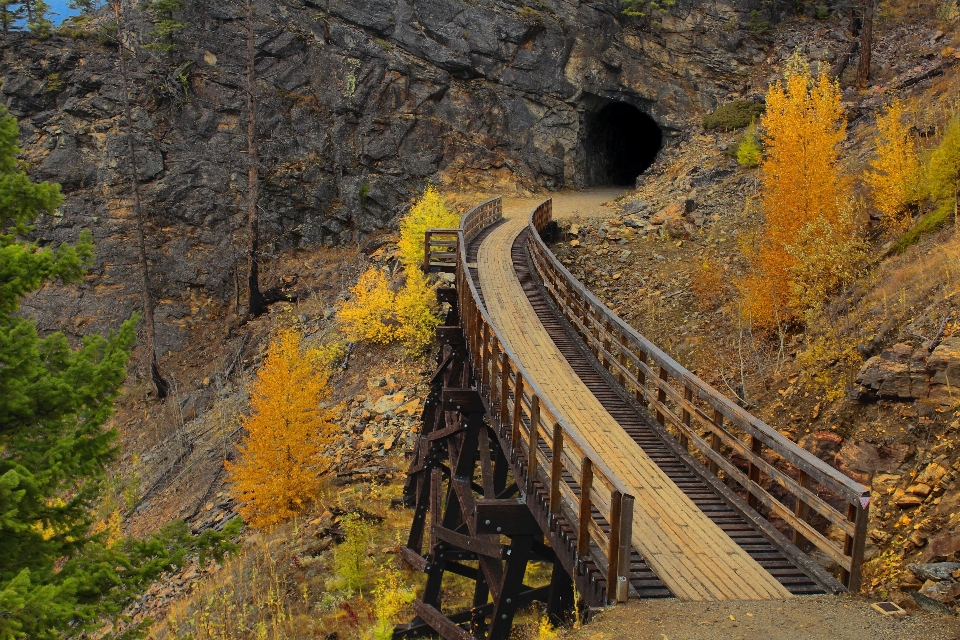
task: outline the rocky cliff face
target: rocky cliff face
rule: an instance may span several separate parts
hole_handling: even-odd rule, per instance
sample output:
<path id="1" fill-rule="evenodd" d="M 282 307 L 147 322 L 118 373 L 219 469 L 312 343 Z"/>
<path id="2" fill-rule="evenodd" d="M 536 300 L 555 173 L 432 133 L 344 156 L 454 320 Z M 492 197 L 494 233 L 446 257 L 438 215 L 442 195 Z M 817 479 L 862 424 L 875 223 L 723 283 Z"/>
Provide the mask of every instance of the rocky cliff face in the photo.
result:
<path id="1" fill-rule="evenodd" d="M 430 179 L 448 188 L 519 189 L 582 187 L 624 178 L 614 168 L 631 152 L 654 157 L 663 131 L 668 140 L 728 95 L 748 91 L 747 65 L 764 57 L 763 46 L 739 26 L 756 3 L 749 0 L 682 0 L 658 21 L 622 21 L 616 0 L 543 0 L 534 6 L 504 1 L 412 0 L 271 0 L 258 4 L 257 61 L 264 180 L 261 207 L 268 257 L 305 244 L 360 242 L 365 235 L 391 226 L 412 196 Z M 150 253 L 156 275 L 160 345 L 163 351 L 180 349 L 189 338 L 191 326 L 236 304 L 243 267 L 242 197 L 246 179 L 242 81 L 243 47 L 239 6 L 206 0 L 188 3 L 179 44 L 171 55 L 143 54 L 135 63 L 137 148 L 150 222 Z M 34 306 L 45 309 L 43 327 L 101 329 L 128 314 L 136 305 L 135 252 L 119 117 L 121 100 L 117 50 L 88 39 L 71 40 L 59 35 L 41 43 L 13 34 L 0 45 L 0 99 L 20 121 L 34 178 L 61 181 L 68 196 L 63 209 L 37 227 L 44 241 L 70 240 L 82 226 L 94 229 L 100 251 L 93 276 L 81 292 L 42 292 Z M 633 128 L 627 139 L 617 134 L 621 127 Z M 620 120 L 609 116 L 616 102 Z"/>

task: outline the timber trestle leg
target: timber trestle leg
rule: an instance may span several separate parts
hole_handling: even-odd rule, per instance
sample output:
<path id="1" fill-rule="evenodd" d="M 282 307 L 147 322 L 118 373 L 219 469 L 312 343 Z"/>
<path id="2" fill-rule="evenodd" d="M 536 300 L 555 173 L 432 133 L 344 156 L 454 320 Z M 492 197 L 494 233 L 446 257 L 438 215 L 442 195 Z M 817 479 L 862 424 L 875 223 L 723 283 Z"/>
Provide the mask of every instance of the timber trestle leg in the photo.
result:
<path id="1" fill-rule="evenodd" d="M 544 534 L 523 498 L 511 474 L 510 464 L 486 418 L 484 402 L 472 385 L 474 381 L 462 328 L 448 323 L 457 319 L 455 306 L 445 326 L 438 327 L 438 367 L 431 379 L 431 389 L 423 409 L 421 433 L 411 461 L 403 501 L 414 509 L 408 542 L 401 550 L 401 557 L 412 568 L 427 574 L 422 596 L 414 604 L 415 618 L 408 624 L 396 626 L 393 638 L 412 638 L 438 634 L 445 639 L 467 639 L 507 640 L 517 610 L 535 600 L 547 603 L 549 614 L 561 619 L 572 607 L 574 594 L 571 580 L 551 548 L 544 543 Z M 472 600 L 460 602 L 459 611 L 448 611 L 454 605 L 444 606 L 444 580 L 452 575 L 474 581 Z M 551 584 L 535 588 L 522 584 L 529 561 L 553 563 Z"/>

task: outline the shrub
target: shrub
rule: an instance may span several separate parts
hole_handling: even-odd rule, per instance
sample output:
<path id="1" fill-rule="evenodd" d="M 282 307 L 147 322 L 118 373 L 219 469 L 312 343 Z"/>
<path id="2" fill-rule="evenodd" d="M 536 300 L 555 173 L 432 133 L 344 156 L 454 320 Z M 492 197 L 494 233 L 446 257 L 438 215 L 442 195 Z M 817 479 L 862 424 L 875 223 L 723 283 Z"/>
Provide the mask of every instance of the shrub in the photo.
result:
<path id="1" fill-rule="evenodd" d="M 621 0 L 621 14 L 625 16 L 642 17 L 646 16 L 650 11 L 662 11 L 670 7 L 674 6 L 674 0 Z"/>
<path id="2" fill-rule="evenodd" d="M 716 110 L 704 117 L 702 124 L 705 130 L 720 129 L 724 131 L 732 131 L 747 127 L 765 112 L 765 105 L 746 100 L 738 100 L 720 106 Z"/>
<path id="3" fill-rule="evenodd" d="M 251 414 L 243 419 L 242 424 L 247 433 L 240 447 L 240 461 L 226 463 L 232 493 L 242 505 L 237 509 L 253 527 L 266 528 L 287 520 L 303 510 L 319 491 L 322 477 L 328 470 L 329 460 L 325 452 L 337 432 L 332 411 L 320 409 L 320 402 L 326 396 L 330 365 L 339 350 L 336 345 L 306 350 L 301 349 L 302 336 L 296 330 L 283 330 L 272 341 L 265 361 L 251 390 Z"/>
<path id="4" fill-rule="evenodd" d="M 960 118 L 955 118 L 949 125 L 941 141 L 931 154 L 923 171 L 928 192 L 936 207 L 934 211 L 927 214 L 898 240 L 896 249 L 901 252 L 916 242 L 925 234 L 933 232 L 945 225 L 956 214 L 960 184 Z"/>
<path id="5" fill-rule="evenodd" d="M 759 36 L 765 35 L 769 33 L 771 29 L 768 21 L 762 17 L 758 10 L 751 11 L 745 24 L 745 28 L 752 33 Z"/>
<path id="6" fill-rule="evenodd" d="M 950 123 L 940 143 L 930 156 L 926 173 L 929 187 L 930 196 L 937 206 L 952 205 L 956 202 L 958 187 L 960 183 L 960 118 L 954 118 Z"/>
<path id="7" fill-rule="evenodd" d="M 846 265 L 830 261 L 844 259 L 856 236 L 849 197 L 850 179 L 839 167 L 839 146 L 845 137 L 846 125 L 842 115 L 839 86 L 823 72 L 814 82 L 806 62 L 796 54 L 788 64 L 784 80 L 770 86 L 767 96 L 767 109 L 763 117 L 765 158 L 760 170 L 763 194 L 764 225 L 759 244 L 751 257 L 752 273 L 738 284 L 744 297 L 744 310 L 759 327 L 770 329 L 794 319 L 815 298 L 806 291 L 832 292 L 837 283 L 829 273 Z M 808 254 L 823 258 L 822 262 L 803 259 Z M 825 247 L 823 243 L 834 243 L 837 247 Z"/>
<path id="8" fill-rule="evenodd" d="M 349 593 L 360 592 L 367 580 L 368 569 L 367 550 L 371 540 L 371 528 L 369 523 L 358 517 L 350 517 L 342 520 L 340 524 L 345 533 L 344 539 L 333 551 L 334 576 L 330 586 L 335 589 L 345 591 Z"/>
<path id="9" fill-rule="evenodd" d="M 350 341 L 365 341 L 382 344 L 391 343 L 396 337 L 396 328 L 392 321 L 395 304 L 395 294 L 390 290 L 385 274 L 371 266 L 359 279 L 356 285 L 350 289 L 354 298 L 341 306 L 338 314 L 345 334 Z"/>
<path id="10" fill-rule="evenodd" d="M 432 186 L 428 186 L 423 195 L 414 205 L 400 223 L 400 239 L 398 244 L 401 261 L 408 272 L 421 267 L 424 257 L 424 247 L 425 231 L 430 228 L 456 228 L 459 224 L 459 215 L 447 211 L 439 192 Z"/>
<path id="11" fill-rule="evenodd" d="M 865 174 L 865 181 L 871 188 L 874 205 L 881 214 L 884 225 L 893 230 L 902 231 L 910 222 L 910 207 L 919 203 L 919 188 L 920 162 L 916 147 L 910 135 L 909 128 L 903 121 L 904 107 L 898 99 L 888 107 L 885 114 L 878 116 L 877 123 L 879 131 L 876 147 L 877 156 L 871 163 L 872 169 Z"/>
<path id="12" fill-rule="evenodd" d="M 397 617 L 415 598 L 415 591 L 403 582 L 400 571 L 391 567 L 381 568 L 381 574 L 373 593 L 374 597 L 374 609 L 376 617 L 376 622 L 372 634 L 373 640 L 392 640 L 394 625 L 398 622 Z"/>
<path id="13" fill-rule="evenodd" d="M 759 140 L 755 123 L 751 123 L 747 131 L 741 139 L 737 146 L 736 159 L 739 165 L 746 167 L 755 167 L 759 166 L 761 159 L 761 150 Z"/>
<path id="14" fill-rule="evenodd" d="M 418 269 L 407 271 L 407 281 L 405 286 L 396 296 L 397 337 L 409 353 L 419 353 L 432 343 L 435 329 L 440 323 L 440 319 L 434 311 L 435 305 L 435 298 L 433 289 L 427 285 L 426 276 Z"/>
<path id="15" fill-rule="evenodd" d="M 406 285 L 397 293 L 391 292 L 385 274 L 372 267 L 361 276 L 356 286 L 352 288 L 353 299 L 342 306 L 338 314 L 345 334 L 352 341 L 362 341 L 385 344 L 400 340 L 408 353 L 417 354 L 432 342 L 434 330 L 440 323 L 435 308 L 433 289 L 428 285 L 426 278 L 418 268 L 408 270 Z"/>

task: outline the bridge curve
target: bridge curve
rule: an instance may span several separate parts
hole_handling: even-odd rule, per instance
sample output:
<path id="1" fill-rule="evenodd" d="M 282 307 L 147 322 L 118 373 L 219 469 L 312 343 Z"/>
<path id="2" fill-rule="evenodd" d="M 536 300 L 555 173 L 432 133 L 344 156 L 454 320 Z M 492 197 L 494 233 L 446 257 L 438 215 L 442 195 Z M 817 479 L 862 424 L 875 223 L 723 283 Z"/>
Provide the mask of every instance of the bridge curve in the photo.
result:
<path id="1" fill-rule="evenodd" d="M 858 590 L 869 503 L 868 491 L 740 408 L 670 358 L 612 313 L 561 265 L 542 238 L 556 231 L 549 199 L 531 212 L 504 212 L 497 197 L 468 212 L 457 230 L 430 230 L 425 239 L 424 270 L 456 273 L 456 289 L 440 289 L 437 297 L 453 305 L 445 326 L 437 329 L 441 347 L 433 392 L 425 405 L 420 443 L 411 465 L 406 495 L 416 505 L 410 540 L 401 553 L 408 564 L 427 573 L 427 584 L 414 621 L 395 630 L 395 638 L 438 632 L 445 638 L 507 637 L 515 608 L 534 599 L 545 600 L 554 616 L 570 606 L 572 585 L 583 600 L 594 606 L 636 597 L 673 596 L 684 600 L 777 599 L 797 594 Z M 456 614 L 441 610 L 443 573 L 449 571 L 476 580 L 473 606 Z M 526 587 L 520 567 L 533 558 L 555 564 L 549 587 Z M 836 578 L 811 560 L 797 545 L 819 548 L 840 567 Z M 820 533 L 828 523 L 845 532 L 841 543 Z M 793 529 L 791 541 L 764 516 L 779 518 Z M 422 552 L 428 516 L 431 532 L 428 553 Z"/>

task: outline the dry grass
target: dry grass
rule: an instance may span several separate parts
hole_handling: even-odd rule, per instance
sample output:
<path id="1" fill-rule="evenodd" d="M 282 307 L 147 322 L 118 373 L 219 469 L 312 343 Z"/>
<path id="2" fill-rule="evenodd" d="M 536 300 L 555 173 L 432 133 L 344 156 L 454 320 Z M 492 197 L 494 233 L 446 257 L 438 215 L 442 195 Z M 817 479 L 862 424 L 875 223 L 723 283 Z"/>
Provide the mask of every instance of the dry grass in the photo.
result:
<path id="1" fill-rule="evenodd" d="M 378 621 L 378 601 L 375 595 L 381 575 L 397 573 L 400 577 L 394 588 L 407 591 L 419 582 L 419 577 L 402 569 L 396 551 L 408 525 L 409 512 L 389 507 L 392 499 L 399 496 L 401 484 L 396 481 L 383 485 L 360 484 L 343 488 L 328 487 L 319 502 L 348 513 L 361 514 L 364 530 L 358 583 L 344 586 L 335 572 L 332 539 L 326 532 L 331 522 L 330 515 L 313 514 L 283 525 L 267 533 L 257 533 L 248 537 L 241 553 L 229 561 L 216 573 L 200 582 L 198 588 L 186 599 L 174 603 L 166 619 L 155 624 L 149 637 L 156 640 L 187 638 L 194 640 L 277 640 L 323 637 L 335 632 L 341 640 L 366 638 Z M 412 616 L 408 606 L 390 620 L 391 625 Z"/>
<path id="2" fill-rule="evenodd" d="M 880 318 L 885 324 L 897 326 L 911 322 L 915 313 L 931 304 L 944 304 L 956 306 L 960 300 L 960 233 L 955 229 L 948 229 L 930 242 L 913 248 L 904 254 L 887 260 L 879 269 L 875 277 L 876 285 L 865 297 L 860 306 L 864 312 Z"/>

